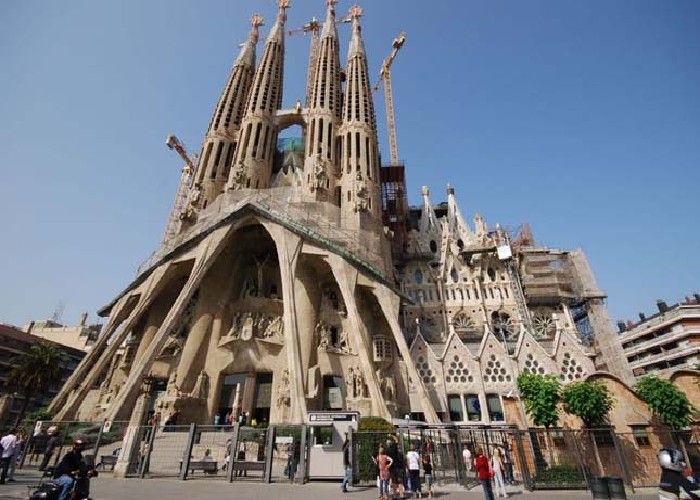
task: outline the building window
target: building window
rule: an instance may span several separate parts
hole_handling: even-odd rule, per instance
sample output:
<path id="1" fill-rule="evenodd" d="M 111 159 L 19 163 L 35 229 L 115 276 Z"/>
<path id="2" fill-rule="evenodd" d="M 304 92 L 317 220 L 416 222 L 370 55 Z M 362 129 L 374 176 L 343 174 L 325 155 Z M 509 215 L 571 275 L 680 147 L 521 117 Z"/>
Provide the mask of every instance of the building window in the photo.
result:
<path id="1" fill-rule="evenodd" d="M 448 406 L 449 410 L 450 420 L 454 422 L 460 422 L 464 420 L 462 401 L 461 395 L 456 395 L 448 395 Z"/>
<path id="2" fill-rule="evenodd" d="M 422 284 L 423 280 L 423 275 L 421 271 L 420 270 L 416 270 L 414 274 L 414 280 L 416 284 Z"/>
<path id="3" fill-rule="evenodd" d="M 489 417 L 490 421 L 503 421 L 505 420 L 502 406 L 500 396 L 497 394 L 486 394 L 487 405 Z"/>
<path id="4" fill-rule="evenodd" d="M 646 426 L 632 426 L 633 435 L 635 440 L 636 444 L 640 446 L 650 446 L 650 440 L 648 435 Z"/>
<path id="5" fill-rule="evenodd" d="M 472 421 L 481 421 L 482 419 L 480 402 L 477 394 L 465 394 L 464 397 L 464 401 L 467 413 L 467 420 Z"/>
<path id="6" fill-rule="evenodd" d="M 392 349 L 391 342 L 387 339 L 381 338 L 374 340 L 374 361 L 379 362 L 384 360 L 388 360 L 392 358 Z"/>
<path id="7" fill-rule="evenodd" d="M 343 378 L 331 375 L 325 375 L 322 380 L 323 386 L 323 410 L 343 410 Z"/>

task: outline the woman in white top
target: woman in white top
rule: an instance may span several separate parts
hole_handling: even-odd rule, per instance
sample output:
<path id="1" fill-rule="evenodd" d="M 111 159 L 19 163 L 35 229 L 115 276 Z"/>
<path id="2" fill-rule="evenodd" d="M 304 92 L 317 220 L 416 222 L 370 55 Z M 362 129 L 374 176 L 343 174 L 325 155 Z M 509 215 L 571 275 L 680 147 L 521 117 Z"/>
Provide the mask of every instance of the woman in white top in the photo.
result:
<path id="1" fill-rule="evenodd" d="M 507 498 L 508 496 L 505 487 L 504 479 L 505 467 L 502 455 L 500 449 L 496 446 L 493 450 L 491 461 L 491 465 L 494 472 L 494 478 L 496 494 L 500 497 Z"/>

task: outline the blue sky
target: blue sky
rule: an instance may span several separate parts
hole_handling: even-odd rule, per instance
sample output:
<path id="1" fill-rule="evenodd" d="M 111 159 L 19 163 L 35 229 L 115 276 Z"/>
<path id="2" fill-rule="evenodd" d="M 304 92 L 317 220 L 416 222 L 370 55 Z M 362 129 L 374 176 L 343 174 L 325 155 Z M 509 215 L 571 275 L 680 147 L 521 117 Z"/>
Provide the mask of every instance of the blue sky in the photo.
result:
<path id="1" fill-rule="evenodd" d="M 452 183 L 464 214 L 482 213 L 488 223 L 514 227 L 529 221 L 538 243 L 568 250 L 580 246 L 586 251 L 601 288 L 608 291 L 612 320 L 631 318 L 639 311 L 651 312 L 658 297 L 672 302 L 700 289 L 698 202 L 700 146 L 700 2 L 693 0 L 423 1 L 364 1 L 363 32 L 374 76 L 398 32 L 405 30 L 408 38 L 392 70 L 400 157 L 406 162 L 411 203 L 419 203 L 421 185 L 430 186 L 433 202 L 443 201 L 446 183 Z M 0 153 L 2 233 L 0 249 L 0 321 L 15 324 L 50 317 L 59 300 L 65 304 L 64 323 L 75 324 L 82 309 L 93 313 L 133 279 L 136 268 L 159 244 L 179 178 L 180 160 L 163 145 L 167 134 L 175 133 L 196 153 L 239 45 L 248 35 L 250 13 L 259 12 L 267 19 L 266 34 L 276 13 L 274 0 L 167 0 L 96 2 L 87 0 L 31 2 L 12 0 L 0 2 Z M 298 36 L 288 38 L 284 101 L 289 107 L 303 95 L 309 38 Z M 293 0 L 287 26 L 299 27 L 313 15 L 324 16 L 324 0 Z M 377 100 L 381 148 L 387 159 L 382 95 Z M 348 26 L 340 26 L 343 58 L 347 48 Z M 345 13 L 352 3 L 341 0 L 336 9 Z"/>

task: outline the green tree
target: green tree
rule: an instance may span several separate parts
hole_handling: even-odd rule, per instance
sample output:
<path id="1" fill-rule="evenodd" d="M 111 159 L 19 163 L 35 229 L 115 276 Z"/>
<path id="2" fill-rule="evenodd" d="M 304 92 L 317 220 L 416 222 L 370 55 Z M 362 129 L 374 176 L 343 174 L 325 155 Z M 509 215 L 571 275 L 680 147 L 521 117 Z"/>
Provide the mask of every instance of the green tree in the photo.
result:
<path id="1" fill-rule="evenodd" d="M 592 428 L 607 425 L 609 414 L 613 407 L 615 402 L 606 385 L 601 382 L 593 382 L 583 381 L 568 384 L 562 392 L 562 399 L 565 412 L 578 416 L 583 422 L 585 427 Z M 596 441 L 596 432 L 606 432 L 604 431 L 592 431 L 589 435 L 592 440 L 593 449 L 600 474 L 603 474 L 603 467 Z"/>
<path id="2" fill-rule="evenodd" d="M 521 372 L 518 377 L 517 384 L 521 399 L 524 403 L 526 412 L 530 415 L 534 424 L 538 426 L 544 426 L 546 430 L 545 434 L 546 444 L 550 455 L 549 460 L 551 466 L 554 462 L 552 446 L 548 429 L 553 426 L 557 425 L 559 418 L 559 412 L 557 406 L 560 400 L 560 383 L 558 378 L 554 375 L 543 375 L 527 372 Z"/>
<path id="3" fill-rule="evenodd" d="M 17 426 L 24 417 L 31 398 L 40 398 L 44 396 L 52 384 L 60 381 L 61 369 L 61 364 L 66 358 L 65 353 L 55 346 L 47 343 L 39 343 L 31 346 L 29 350 L 15 357 L 13 361 L 13 367 L 9 375 L 11 381 L 23 397 L 23 402 L 16 421 Z"/>
<path id="4" fill-rule="evenodd" d="M 585 427 L 591 428 L 608 424 L 608 416 L 613 407 L 615 402 L 606 385 L 601 382 L 593 382 L 584 381 L 572 383 L 566 386 L 562 392 L 562 399 L 565 411 L 578 417 L 583 421 Z"/>
<path id="5" fill-rule="evenodd" d="M 649 409 L 658 416 L 663 423 L 676 430 L 689 426 L 692 420 L 692 415 L 695 410 L 685 394 L 671 382 L 660 378 L 654 375 L 648 375 L 639 380 L 634 387 L 635 393 L 647 404 Z"/>
<path id="6" fill-rule="evenodd" d="M 560 400 L 560 383 L 557 377 L 553 375 L 542 375 L 526 372 L 521 372 L 518 377 L 517 383 L 521 398 L 524 402 L 526 411 L 530 416 L 535 425 L 547 428 L 557 425 L 559 418 L 559 414 L 557 406 Z"/>

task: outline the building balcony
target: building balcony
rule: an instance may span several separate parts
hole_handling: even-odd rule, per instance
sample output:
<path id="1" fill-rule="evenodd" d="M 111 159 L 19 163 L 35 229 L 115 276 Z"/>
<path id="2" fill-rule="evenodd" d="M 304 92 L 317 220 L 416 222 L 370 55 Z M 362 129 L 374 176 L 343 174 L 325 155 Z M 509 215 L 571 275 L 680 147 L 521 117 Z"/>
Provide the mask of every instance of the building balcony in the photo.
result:
<path id="1" fill-rule="evenodd" d="M 630 363 L 630 367 L 633 369 L 643 367 L 661 362 L 667 361 L 681 357 L 691 357 L 700 353 L 700 345 L 684 347 L 679 347 L 657 354 L 648 356 L 648 357 Z"/>

